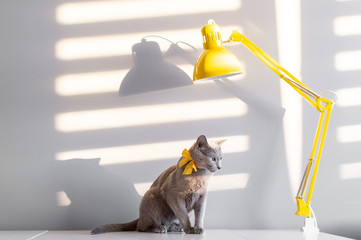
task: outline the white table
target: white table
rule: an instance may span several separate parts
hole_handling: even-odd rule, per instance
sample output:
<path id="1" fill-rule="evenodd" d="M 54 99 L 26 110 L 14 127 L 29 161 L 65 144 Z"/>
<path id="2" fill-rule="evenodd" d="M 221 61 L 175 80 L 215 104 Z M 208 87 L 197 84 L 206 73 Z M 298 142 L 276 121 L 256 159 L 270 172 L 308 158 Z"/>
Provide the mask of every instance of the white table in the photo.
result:
<path id="1" fill-rule="evenodd" d="M 111 240 L 115 239 L 120 240 L 294 240 L 345 240 L 350 239 L 325 233 L 319 233 L 315 236 L 305 236 L 303 232 L 294 230 L 218 230 L 210 229 L 201 235 L 190 235 L 182 233 L 170 233 L 164 234 L 133 232 L 119 232 L 96 235 L 90 235 L 90 231 L 86 230 L 82 231 L 0 231 L 0 239 L 3 240 L 81 240 Z"/>

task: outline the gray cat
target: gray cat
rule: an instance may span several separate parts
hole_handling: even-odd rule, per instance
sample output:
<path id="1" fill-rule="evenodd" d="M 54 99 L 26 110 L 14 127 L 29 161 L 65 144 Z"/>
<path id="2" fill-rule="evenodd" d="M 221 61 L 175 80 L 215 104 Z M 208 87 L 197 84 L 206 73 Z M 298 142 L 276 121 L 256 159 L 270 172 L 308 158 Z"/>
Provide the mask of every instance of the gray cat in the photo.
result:
<path id="1" fill-rule="evenodd" d="M 206 206 L 207 188 L 208 182 L 210 178 L 217 169 L 221 169 L 222 158 L 221 145 L 225 140 L 219 141 L 208 141 L 204 135 L 201 135 L 189 150 L 185 149 L 177 165 L 172 166 L 163 172 L 153 183 L 142 199 L 140 207 L 139 218 L 129 223 L 103 225 L 92 230 L 90 234 L 95 234 L 118 231 L 135 231 L 165 233 L 168 231 L 179 232 L 183 231 L 188 234 L 199 234 L 203 233 L 203 220 Z M 195 221 L 194 227 L 192 227 L 188 214 L 194 209 Z"/>

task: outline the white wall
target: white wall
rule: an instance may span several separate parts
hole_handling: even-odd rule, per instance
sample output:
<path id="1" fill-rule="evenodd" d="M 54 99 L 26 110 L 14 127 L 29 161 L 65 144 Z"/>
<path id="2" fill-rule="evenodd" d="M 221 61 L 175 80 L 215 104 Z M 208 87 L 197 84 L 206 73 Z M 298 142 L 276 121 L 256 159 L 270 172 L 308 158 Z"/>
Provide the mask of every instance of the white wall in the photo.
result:
<path id="1" fill-rule="evenodd" d="M 191 80 L 193 64 L 201 50 L 200 28 L 212 17 L 226 32 L 235 26 L 270 55 L 277 59 L 317 92 L 327 89 L 338 91 L 342 98 L 334 110 L 312 204 L 317 216 L 321 230 L 355 238 L 361 238 L 360 224 L 361 196 L 358 186 L 361 177 L 359 153 L 361 115 L 357 111 L 360 106 L 360 84 L 356 81 L 360 71 L 359 28 L 347 23 L 347 18 L 340 18 L 359 14 L 361 6 L 358 1 L 301 1 L 289 8 L 283 8 L 283 1 L 229 1 L 226 5 L 213 1 L 119 1 L 117 6 L 106 9 L 97 6 L 89 19 L 76 23 L 69 11 L 62 15 L 68 6 L 78 18 L 90 5 L 80 5 L 81 10 L 72 8 L 85 1 L 70 1 L 73 5 L 65 5 L 67 1 L 8 1 L 0 7 L 1 41 L 0 47 L 1 59 L 0 117 L 1 139 L 1 199 L 0 230 L 29 229 L 89 229 L 100 224 L 129 221 L 136 218 L 141 196 L 137 193 L 142 185 L 151 182 L 165 169 L 176 162 L 182 150 L 187 147 L 201 134 L 217 139 L 226 137 L 224 168 L 214 176 L 219 181 L 224 178 L 241 183 L 227 190 L 233 184 L 225 183 L 209 194 L 205 223 L 207 228 L 289 228 L 298 229 L 303 225 L 303 219 L 294 215 L 296 208 L 294 193 L 310 150 L 318 113 L 288 89 L 281 89 L 279 78 L 241 45 L 233 45 L 229 47 L 242 61 L 246 74 L 231 81 L 217 81 L 193 85 Z M 145 93 L 127 96 L 118 96 L 119 86 L 128 72 L 127 78 L 137 82 L 136 86 L 142 86 Z M 181 42 L 175 45 L 159 38 L 147 38 L 148 43 L 140 42 L 148 34 L 156 34 L 175 42 L 184 41 L 196 47 L 197 52 Z M 281 91 L 291 98 L 296 96 L 296 108 L 289 108 L 281 98 Z M 289 22 L 292 31 L 283 25 L 288 11 L 292 12 Z M 293 126 L 287 127 L 295 113 L 301 116 Z M 98 13 L 104 13 L 109 19 L 94 20 L 94 16 L 105 16 Z M 130 86 L 126 93 L 136 92 L 135 86 Z M 120 12 L 112 15 L 110 11 L 119 7 Z M 288 46 L 281 42 L 296 39 Z M 166 84 L 170 89 L 159 89 Z M 162 54 L 156 49 L 159 44 Z"/>

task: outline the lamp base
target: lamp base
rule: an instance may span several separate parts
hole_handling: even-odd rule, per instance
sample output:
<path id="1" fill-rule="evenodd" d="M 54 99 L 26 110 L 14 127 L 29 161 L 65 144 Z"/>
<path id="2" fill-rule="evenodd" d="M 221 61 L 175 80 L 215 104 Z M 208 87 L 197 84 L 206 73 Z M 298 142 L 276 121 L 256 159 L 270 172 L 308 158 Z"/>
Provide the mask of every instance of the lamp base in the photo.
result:
<path id="1" fill-rule="evenodd" d="M 304 234 L 304 239 L 309 240 L 317 240 L 318 238 L 319 232 L 319 228 L 318 228 L 316 219 L 313 215 L 312 217 L 305 217 L 305 224 L 303 228 L 302 226 L 303 236 Z"/>
<path id="2" fill-rule="evenodd" d="M 305 217 L 305 224 L 303 228 L 302 226 L 302 231 L 307 232 L 319 232 L 319 227 L 318 229 L 316 218 L 313 216 L 309 218 L 307 217 Z"/>

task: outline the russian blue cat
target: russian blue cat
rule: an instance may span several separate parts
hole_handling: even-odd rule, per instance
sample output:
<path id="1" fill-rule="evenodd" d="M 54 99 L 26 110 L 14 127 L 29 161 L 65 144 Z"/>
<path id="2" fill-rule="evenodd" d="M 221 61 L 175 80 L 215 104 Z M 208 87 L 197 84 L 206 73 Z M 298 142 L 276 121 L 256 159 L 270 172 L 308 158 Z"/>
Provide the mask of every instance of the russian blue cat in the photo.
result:
<path id="1" fill-rule="evenodd" d="M 202 134 L 189 149 L 184 149 L 182 155 L 177 164 L 170 167 L 162 173 L 153 183 L 150 188 L 143 197 L 140 205 L 139 218 L 129 223 L 103 225 L 92 230 L 90 234 L 95 234 L 118 231 L 135 231 L 165 233 L 168 231 L 175 231 L 179 232 L 183 231 L 188 234 L 199 234 L 203 233 L 203 220 L 206 206 L 207 190 L 208 182 L 215 171 L 221 169 L 222 159 L 221 145 L 226 140 L 218 141 L 210 141 Z M 195 222 L 193 227 L 191 224 L 189 213 L 194 210 Z"/>

